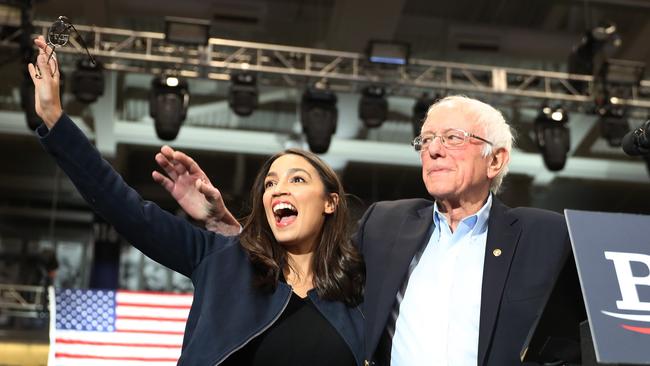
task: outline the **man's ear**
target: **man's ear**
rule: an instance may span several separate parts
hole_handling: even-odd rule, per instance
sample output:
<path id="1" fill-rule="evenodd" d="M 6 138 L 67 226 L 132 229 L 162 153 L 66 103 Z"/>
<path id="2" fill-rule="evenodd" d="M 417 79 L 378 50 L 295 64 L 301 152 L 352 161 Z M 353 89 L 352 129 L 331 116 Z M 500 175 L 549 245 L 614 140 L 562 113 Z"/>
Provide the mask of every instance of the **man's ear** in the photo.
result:
<path id="1" fill-rule="evenodd" d="M 487 177 L 492 180 L 508 163 L 510 158 L 509 153 L 505 148 L 498 148 L 489 158 L 489 163 L 487 169 Z"/>
<path id="2" fill-rule="evenodd" d="M 325 205 L 325 209 L 324 213 L 327 214 L 331 214 L 335 212 L 338 206 L 339 200 L 339 195 L 336 193 L 331 193 L 328 198 L 330 198 L 326 201 Z"/>

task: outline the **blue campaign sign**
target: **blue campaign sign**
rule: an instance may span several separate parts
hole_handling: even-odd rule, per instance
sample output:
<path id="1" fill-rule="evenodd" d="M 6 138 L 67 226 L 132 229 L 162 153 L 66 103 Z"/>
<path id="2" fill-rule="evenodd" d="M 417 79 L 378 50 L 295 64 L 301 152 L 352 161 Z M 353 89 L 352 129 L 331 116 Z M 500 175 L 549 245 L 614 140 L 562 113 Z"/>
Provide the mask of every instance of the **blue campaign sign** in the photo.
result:
<path id="1" fill-rule="evenodd" d="M 627 214 L 565 210 L 565 214 L 595 347 L 598 363 L 650 364 L 650 216 Z"/>

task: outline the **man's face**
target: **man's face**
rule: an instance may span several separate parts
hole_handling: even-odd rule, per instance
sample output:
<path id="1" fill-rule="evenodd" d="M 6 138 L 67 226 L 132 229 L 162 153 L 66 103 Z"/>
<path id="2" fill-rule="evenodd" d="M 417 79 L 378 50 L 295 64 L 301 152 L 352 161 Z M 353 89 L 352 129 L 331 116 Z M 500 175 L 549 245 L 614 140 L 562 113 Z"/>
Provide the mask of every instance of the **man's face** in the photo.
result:
<path id="1" fill-rule="evenodd" d="M 467 200 L 477 200 L 484 199 L 489 191 L 490 179 L 494 176 L 489 169 L 490 157 L 483 157 L 482 153 L 485 143 L 475 138 L 468 138 L 463 146 L 451 148 L 444 147 L 439 138 L 435 138 L 428 147 L 420 152 L 422 164 L 422 177 L 429 194 L 439 200 L 447 200 L 461 202 Z M 431 133 L 438 135 L 444 131 L 451 128 L 462 130 L 485 138 L 485 131 L 481 129 L 458 108 L 440 106 L 427 117 L 421 131 L 422 134 Z"/>

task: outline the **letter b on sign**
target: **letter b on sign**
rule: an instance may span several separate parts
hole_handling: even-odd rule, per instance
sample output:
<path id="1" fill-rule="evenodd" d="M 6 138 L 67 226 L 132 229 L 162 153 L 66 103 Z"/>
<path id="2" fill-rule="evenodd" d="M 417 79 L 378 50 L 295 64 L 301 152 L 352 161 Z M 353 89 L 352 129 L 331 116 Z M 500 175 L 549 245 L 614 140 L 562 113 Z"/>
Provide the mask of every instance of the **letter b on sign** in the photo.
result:
<path id="1" fill-rule="evenodd" d="M 621 293 L 622 300 L 616 302 L 617 307 L 622 310 L 650 311 L 650 302 L 644 302 L 640 301 L 637 286 L 650 286 L 650 273 L 644 277 L 635 277 L 632 272 L 632 267 L 631 263 L 635 262 L 643 264 L 650 271 L 650 255 L 634 253 L 604 251 L 605 258 L 613 262 Z"/>

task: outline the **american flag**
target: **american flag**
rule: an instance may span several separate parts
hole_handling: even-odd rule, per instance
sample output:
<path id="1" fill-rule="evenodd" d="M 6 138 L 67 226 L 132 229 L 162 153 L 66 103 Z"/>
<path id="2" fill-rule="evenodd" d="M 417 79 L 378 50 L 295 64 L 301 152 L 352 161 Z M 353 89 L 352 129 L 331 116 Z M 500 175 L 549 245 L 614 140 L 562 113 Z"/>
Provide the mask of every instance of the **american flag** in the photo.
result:
<path id="1" fill-rule="evenodd" d="M 175 365 L 180 355 L 185 325 L 192 301 L 192 295 L 167 293 L 104 290 L 56 289 L 50 295 L 51 322 L 50 327 L 50 350 L 48 366 L 103 366 L 112 365 L 136 366 L 145 365 L 150 366 Z"/>

